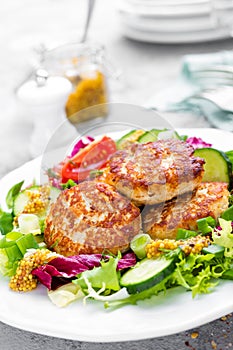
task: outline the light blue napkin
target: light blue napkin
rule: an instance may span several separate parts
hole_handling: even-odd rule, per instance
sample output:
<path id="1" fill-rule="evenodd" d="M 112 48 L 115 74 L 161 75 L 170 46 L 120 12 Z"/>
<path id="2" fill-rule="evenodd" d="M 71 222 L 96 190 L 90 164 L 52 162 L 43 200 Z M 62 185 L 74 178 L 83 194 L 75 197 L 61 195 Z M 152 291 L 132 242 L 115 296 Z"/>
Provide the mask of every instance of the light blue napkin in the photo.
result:
<path id="1" fill-rule="evenodd" d="M 181 74 L 174 83 L 170 85 L 168 89 L 162 91 L 151 99 L 148 102 L 147 106 L 162 111 L 182 112 L 186 110 L 191 111 L 195 114 L 204 114 L 212 126 L 229 131 L 233 131 L 233 112 L 231 113 L 225 111 L 219 108 L 211 102 L 197 97 L 195 96 L 203 89 L 211 87 L 219 86 L 220 83 L 224 85 L 229 85 L 229 80 L 221 80 L 221 83 L 218 78 L 204 79 L 200 79 L 200 72 L 218 67 L 232 69 L 232 83 L 233 81 L 233 51 L 223 51 L 219 52 L 205 54 L 187 55 L 182 58 Z"/>
<path id="2" fill-rule="evenodd" d="M 197 78 L 200 72 L 211 68 L 228 66 L 233 68 L 233 51 L 222 51 L 219 52 L 203 54 L 187 55 L 183 57 L 182 64 L 182 75 L 189 81 L 194 84 L 200 85 L 201 86 L 205 85 L 205 80 L 202 81 Z M 218 80 L 213 79 L 212 82 L 214 84 L 218 84 Z"/>

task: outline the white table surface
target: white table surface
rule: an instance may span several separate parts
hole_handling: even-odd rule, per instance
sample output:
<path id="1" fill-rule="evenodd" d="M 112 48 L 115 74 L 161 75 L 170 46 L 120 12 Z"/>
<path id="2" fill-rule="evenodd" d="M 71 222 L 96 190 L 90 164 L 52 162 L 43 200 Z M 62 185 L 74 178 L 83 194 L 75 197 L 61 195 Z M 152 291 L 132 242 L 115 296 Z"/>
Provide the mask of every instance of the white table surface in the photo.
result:
<path id="1" fill-rule="evenodd" d="M 0 55 L 1 59 L 0 70 L 0 111 L 0 177 L 32 158 L 29 149 L 29 137 L 32 130 L 32 120 L 19 118 L 14 89 L 25 76 L 30 68 L 33 57 L 33 48 L 38 47 L 40 43 L 51 45 L 79 39 L 83 24 L 86 6 L 86 0 L 33 0 L 10 0 L 1 3 L 0 18 Z M 90 29 L 89 38 L 105 45 L 113 64 L 123 72 L 123 85 L 116 87 L 111 96 L 111 101 L 143 105 L 161 90 L 177 78 L 180 70 L 180 63 L 183 55 L 191 53 L 211 52 L 232 49 L 232 39 L 222 40 L 217 42 L 185 45 L 176 45 L 148 44 L 131 41 L 122 36 L 114 6 L 115 2 L 107 0 L 99 0 L 96 5 L 94 16 Z M 164 350 L 177 349 L 181 350 L 190 349 L 206 350 L 215 349 L 225 349 L 232 348 L 233 339 L 232 330 L 232 319 L 230 315 L 226 320 L 219 320 L 195 329 L 199 335 L 195 340 L 191 336 L 192 330 L 172 336 L 136 342 L 120 343 L 94 344 L 54 338 L 23 331 L 11 327 L 0 322 L 0 350 L 73 349 L 90 350 L 121 349 L 126 348 L 127 350 L 146 349 Z M 206 127 L 210 126 L 203 117 L 197 117 L 186 114 L 177 116 L 173 114 L 165 116 L 174 127 Z"/>

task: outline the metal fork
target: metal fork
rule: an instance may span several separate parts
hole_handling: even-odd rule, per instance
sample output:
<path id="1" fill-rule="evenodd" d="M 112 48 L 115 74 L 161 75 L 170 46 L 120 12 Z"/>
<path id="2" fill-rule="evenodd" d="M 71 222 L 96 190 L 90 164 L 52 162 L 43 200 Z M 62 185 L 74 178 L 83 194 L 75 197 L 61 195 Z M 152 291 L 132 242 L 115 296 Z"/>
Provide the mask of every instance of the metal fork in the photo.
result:
<path id="1" fill-rule="evenodd" d="M 233 86 L 219 86 L 219 87 L 208 89 L 204 89 L 196 93 L 182 101 L 178 107 L 177 105 L 177 111 L 180 109 L 191 111 L 195 114 L 204 116 L 211 126 L 229 131 L 233 131 Z"/>
<path id="2" fill-rule="evenodd" d="M 212 103 L 221 110 L 226 112 L 233 113 L 233 86 L 229 86 L 225 85 L 227 86 L 220 86 L 213 88 L 204 89 L 201 91 L 191 96 L 191 99 L 204 99 Z"/>

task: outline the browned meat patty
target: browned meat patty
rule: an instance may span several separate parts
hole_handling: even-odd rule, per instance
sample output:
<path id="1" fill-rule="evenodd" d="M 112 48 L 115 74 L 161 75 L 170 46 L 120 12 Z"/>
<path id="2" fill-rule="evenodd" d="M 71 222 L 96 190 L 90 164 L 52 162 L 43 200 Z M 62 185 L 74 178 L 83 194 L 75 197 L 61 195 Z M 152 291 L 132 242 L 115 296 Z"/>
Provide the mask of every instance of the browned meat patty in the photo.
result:
<path id="1" fill-rule="evenodd" d="M 127 199 L 121 195 L 111 186 L 107 184 L 90 181 L 86 181 L 61 193 L 56 201 L 51 207 L 50 211 L 46 219 L 46 225 L 44 235 L 45 241 L 49 248 L 53 248 L 58 253 L 68 256 L 83 253 L 97 253 L 110 252 L 117 254 L 118 250 L 124 251 L 129 247 L 129 243 L 134 236 L 139 233 L 141 227 L 140 210 Z"/>
<path id="2" fill-rule="evenodd" d="M 176 237 L 177 229 L 181 228 L 193 230 L 197 229 L 196 221 L 201 218 L 211 216 L 215 219 L 219 217 L 222 212 L 227 209 L 228 206 L 229 194 L 226 183 L 213 182 L 200 184 L 190 199 L 187 195 L 184 195 L 160 205 L 150 206 L 146 207 L 142 213 L 143 229 L 154 239 L 162 239 L 169 238 L 173 239 Z"/>
<path id="3" fill-rule="evenodd" d="M 202 179 L 204 171 L 203 167 L 204 160 L 193 156 L 193 147 L 184 142 L 174 139 L 162 140 L 145 144 L 134 144 L 123 150 L 119 150 L 115 154 L 111 156 L 101 180 L 113 185 L 117 190 L 132 200 L 135 204 L 139 205 L 150 204 L 150 205 L 160 203 L 169 200 L 178 195 L 191 191 L 196 188 Z"/>

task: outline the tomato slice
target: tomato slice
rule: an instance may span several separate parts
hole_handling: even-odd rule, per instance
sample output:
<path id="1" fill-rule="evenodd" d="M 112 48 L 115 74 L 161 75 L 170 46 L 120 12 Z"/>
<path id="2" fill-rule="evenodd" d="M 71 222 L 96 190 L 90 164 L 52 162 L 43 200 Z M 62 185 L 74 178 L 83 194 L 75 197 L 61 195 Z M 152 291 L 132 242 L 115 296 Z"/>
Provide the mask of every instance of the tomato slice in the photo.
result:
<path id="1" fill-rule="evenodd" d="M 116 152 L 116 146 L 115 142 L 111 138 L 107 136 L 103 136 L 100 140 L 92 141 L 89 145 L 82 149 L 74 156 L 66 161 L 63 166 L 61 171 L 62 175 L 62 182 L 64 183 L 71 179 L 78 183 L 88 178 L 90 171 L 95 170 L 101 169 L 105 164 L 109 156 Z"/>

